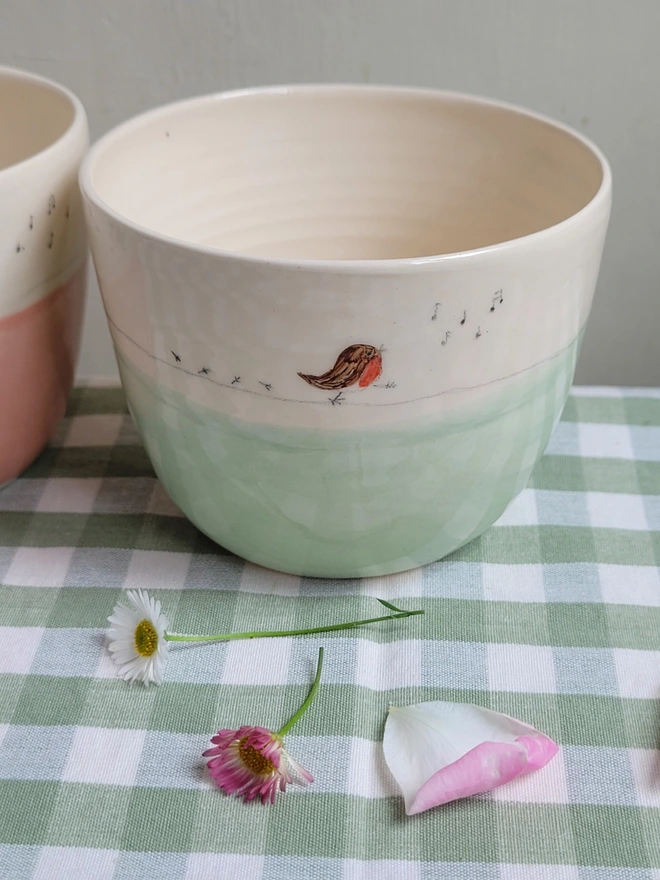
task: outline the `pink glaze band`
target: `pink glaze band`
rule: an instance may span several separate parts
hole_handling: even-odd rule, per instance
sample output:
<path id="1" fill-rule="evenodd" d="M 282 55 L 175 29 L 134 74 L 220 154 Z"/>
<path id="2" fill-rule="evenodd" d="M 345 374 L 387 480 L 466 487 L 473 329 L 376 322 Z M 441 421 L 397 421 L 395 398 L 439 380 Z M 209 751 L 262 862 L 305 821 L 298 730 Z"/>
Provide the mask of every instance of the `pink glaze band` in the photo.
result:
<path id="1" fill-rule="evenodd" d="M 68 281 L 26 309 L 0 319 L 0 486 L 16 477 L 31 464 L 52 437 L 65 411 L 67 399 L 72 385 L 82 326 L 87 269 L 85 262 Z"/>

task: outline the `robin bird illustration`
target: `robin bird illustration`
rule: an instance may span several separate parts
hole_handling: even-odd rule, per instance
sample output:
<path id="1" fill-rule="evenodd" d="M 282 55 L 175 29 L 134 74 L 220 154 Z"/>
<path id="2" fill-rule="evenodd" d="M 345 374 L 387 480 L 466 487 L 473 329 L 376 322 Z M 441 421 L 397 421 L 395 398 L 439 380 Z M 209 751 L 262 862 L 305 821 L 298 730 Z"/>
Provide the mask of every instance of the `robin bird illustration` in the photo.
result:
<path id="1" fill-rule="evenodd" d="M 337 390 L 347 388 L 357 383 L 362 388 L 366 388 L 381 376 L 382 369 L 382 356 L 380 350 L 371 345 L 361 344 L 354 344 L 344 349 L 338 357 L 332 369 L 319 376 L 298 373 L 299 376 L 309 384 L 322 390 Z"/>

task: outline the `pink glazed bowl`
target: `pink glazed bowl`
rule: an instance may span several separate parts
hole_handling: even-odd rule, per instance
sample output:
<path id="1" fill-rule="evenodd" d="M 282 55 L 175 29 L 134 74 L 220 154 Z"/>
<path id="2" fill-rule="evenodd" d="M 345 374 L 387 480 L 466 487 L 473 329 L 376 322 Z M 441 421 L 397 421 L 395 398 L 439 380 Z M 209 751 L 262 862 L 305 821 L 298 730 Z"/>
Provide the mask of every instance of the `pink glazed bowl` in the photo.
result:
<path id="1" fill-rule="evenodd" d="M 88 147 L 87 117 L 79 100 L 65 88 L 35 75 L 0 67 L 0 306 L 0 487 L 20 474 L 33 461 L 50 440 L 64 412 L 74 375 L 84 308 L 87 256 L 84 220 L 77 180 L 78 167 Z"/>

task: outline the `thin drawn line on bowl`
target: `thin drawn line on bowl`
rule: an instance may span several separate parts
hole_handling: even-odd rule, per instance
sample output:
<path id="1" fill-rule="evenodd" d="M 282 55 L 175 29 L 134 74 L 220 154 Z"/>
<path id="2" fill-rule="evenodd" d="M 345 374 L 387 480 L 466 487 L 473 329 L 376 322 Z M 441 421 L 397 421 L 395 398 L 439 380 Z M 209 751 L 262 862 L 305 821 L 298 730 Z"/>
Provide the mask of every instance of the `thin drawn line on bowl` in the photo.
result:
<path id="1" fill-rule="evenodd" d="M 58 279 L 62 284 L 72 276 L 88 258 L 87 253 L 83 252 L 70 261 L 63 267 L 27 290 L 24 290 L 21 294 L 21 298 L 29 297 L 36 290 L 51 284 L 54 280 Z M 32 303 L 26 306 L 21 304 L 19 308 L 5 315 L 0 313 L 0 320 L 18 313 L 24 309 L 30 307 Z M 52 291 L 49 287 L 43 295 L 46 296 Z"/>
<path id="2" fill-rule="evenodd" d="M 584 331 L 584 324 L 573 339 L 565 346 L 554 354 L 536 362 L 525 368 L 487 382 L 469 386 L 461 386 L 403 401 L 381 402 L 353 402 L 349 400 L 342 401 L 343 406 L 362 407 L 382 407 L 403 406 L 452 394 L 481 389 L 521 375 L 558 358 L 570 349 L 580 337 Z M 137 342 L 116 324 L 108 315 L 107 319 L 114 329 L 119 333 L 139 350 L 155 361 L 187 375 L 231 391 L 255 395 L 266 399 L 300 404 L 328 406 L 332 405 L 329 399 L 323 400 L 303 400 L 295 398 L 282 397 L 242 387 L 232 383 L 225 383 L 212 378 L 208 375 L 202 375 L 161 358 L 149 351 Z"/>

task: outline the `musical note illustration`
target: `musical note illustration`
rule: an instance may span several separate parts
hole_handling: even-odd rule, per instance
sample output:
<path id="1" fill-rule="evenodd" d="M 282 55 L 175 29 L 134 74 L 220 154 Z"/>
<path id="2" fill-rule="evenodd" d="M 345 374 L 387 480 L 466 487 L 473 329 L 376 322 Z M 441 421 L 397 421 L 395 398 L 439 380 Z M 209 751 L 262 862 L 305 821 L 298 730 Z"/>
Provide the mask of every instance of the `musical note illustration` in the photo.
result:
<path id="1" fill-rule="evenodd" d="M 448 340 L 451 336 L 451 331 L 446 331 L 445 338 L 445 339 L 441 341 L 441 346 L 445 346 Z"/>
<path id="2" fill-rule="evenodd" d="M 435 307 L 433 315 L 432 314 L 431 320 L 435 321 L 437 319 L 438 313 L 439 308 L 441 307 L 441 303 L 437 302 L 439 303 L 435 303 Z"/>
<path id="3" fill-rule="evenodd" d="M 494 312 L 496 305 L 501 305 L 503 302 L 503 293 L 501 289 L 495 293 L 492 298 L 492 303 L 490 308 L 490 312 Z"/>
<path id="4" fill-rule="evenodd" d="M 465 310 L 463 313 L 463 316 L 460 322 L 461 325 L 463 325 L 467 322 L 466 321 L 467 314 Z"/>

